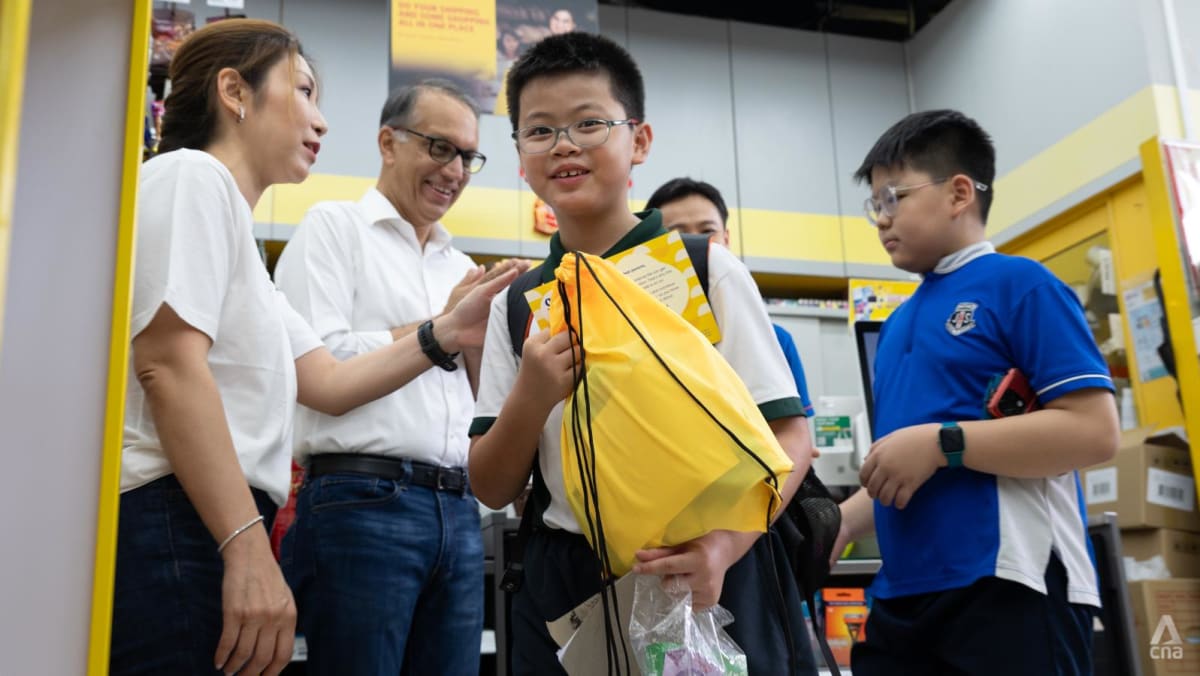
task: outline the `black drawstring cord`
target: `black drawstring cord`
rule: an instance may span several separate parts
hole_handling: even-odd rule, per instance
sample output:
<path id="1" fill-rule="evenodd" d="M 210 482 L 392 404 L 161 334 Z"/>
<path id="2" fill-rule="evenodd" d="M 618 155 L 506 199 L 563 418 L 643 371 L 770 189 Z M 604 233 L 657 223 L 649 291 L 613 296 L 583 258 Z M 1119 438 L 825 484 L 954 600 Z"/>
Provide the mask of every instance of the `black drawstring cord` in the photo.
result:
<path id="1" fill-rule="evenodd" d="M 590 388 L 587 377 L 586 354 L 583 349 L 582 291 L 577 275 L 575 325 L 570 320 L 572 316 L 570 298 L 563 283 L 559 281 L 559 295 L 562 300 L 569 335 L 580 350 L 580 357 L 572 362 L 573 376 L 577 391 L 572 400 L 572 436 L 583 494 L 584 517 L 597 553 L 605 583 L 601 593 L 602 609 L 604 613 L 607 656 L 609 675 L 621 673 L 621 660 L 624 655 L 624 673 L 633 674 L 623 633 L 613 627 L 613 616 L 620 617 L 619 603 L 614 585 L 610 583 L 612 576 L 612 567 L 600 512 L 593 434 L 591 424 Z M 586 420 L 587 433 L 585 438 L 581 417 Z M 584 403 L 582 417 L 579 404 L 581 397 Z M 576 253 L 577 263 L 580 256 Z"/>
<path id="2" fill-rule="evenodd" d="M 599 279 L 589 261 L 578 252 L 574 252 L 576 267 L 576 327 L 571 324 L 570 304 L 564 283 L 559 281 L 559 293 L 569 334 L 579 344 L 580 356 L 572 365 L 576 390 L 582 388 L 587 430 L 586 440 L 581 427 L 578 391 L 572 401 L 572 439 L 576 446 L 576 458 L 583 487 L 585 519 L 597 551 L 607 588 L 602 591 L 602 604 L 605 615 L 606 646 L 609 654 L 609 673 L 620 672 L 619 664 L 613 664 L 624 652 L 626 672 L 631 673 L 622 633 L 613 631 L 609 603 L 620 618 L 615 585 L 610 584 L 612 568 L 600 515 L 596 479 L 594 439 L 591 425 L 590 398 L 586 369 L 586 354 L 583 350 L 582 271 L 585 267 L 595 283 L 633 331 L 667 373 L 729 438 L 767 473 L 769 484 L 775 489 L 770 496 L 766 524 L 771 572 L 781 606 L 781 617 L 788 646 L 790 670 L 794 673 L 796 664 L 795 643 L 775 562 L 776 548 L 770 538 L 771 514 L 780 488 L 778 477 L 762 458 L 752 450 L 699 400 L 670 367 Z M 622 644 L 617 647 L 614 632 Z"/>

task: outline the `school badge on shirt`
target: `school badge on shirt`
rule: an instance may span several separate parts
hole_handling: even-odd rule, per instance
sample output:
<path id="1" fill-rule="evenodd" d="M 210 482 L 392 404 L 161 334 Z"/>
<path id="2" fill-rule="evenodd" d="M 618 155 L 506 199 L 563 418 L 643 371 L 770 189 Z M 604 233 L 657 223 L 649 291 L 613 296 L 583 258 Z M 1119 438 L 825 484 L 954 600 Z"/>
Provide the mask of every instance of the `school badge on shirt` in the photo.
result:
<path id="1" fill-rule="evenodd" d="M 976 323 L 974 314 L 979 304 L 970 302 L 959 302 L 945 324 L 947 331 L 954 336 L 960 336 L 975 327 Z"/>

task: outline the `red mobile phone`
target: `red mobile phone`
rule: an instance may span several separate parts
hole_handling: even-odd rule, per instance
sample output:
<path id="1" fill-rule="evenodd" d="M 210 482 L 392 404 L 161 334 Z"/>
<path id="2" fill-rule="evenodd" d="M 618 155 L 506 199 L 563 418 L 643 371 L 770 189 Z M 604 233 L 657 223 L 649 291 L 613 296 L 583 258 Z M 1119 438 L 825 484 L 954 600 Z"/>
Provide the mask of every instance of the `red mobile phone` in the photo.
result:
<path id="1" fill-rule="evenodd" d="M 1024 414 L 1040 408 L 1036 395 L 1023 373 L 1016 368 L 1012 368 L 1003 375 L 994 379 L 986 401 L 986 410 L 991 417 L 998 418 Z"/>

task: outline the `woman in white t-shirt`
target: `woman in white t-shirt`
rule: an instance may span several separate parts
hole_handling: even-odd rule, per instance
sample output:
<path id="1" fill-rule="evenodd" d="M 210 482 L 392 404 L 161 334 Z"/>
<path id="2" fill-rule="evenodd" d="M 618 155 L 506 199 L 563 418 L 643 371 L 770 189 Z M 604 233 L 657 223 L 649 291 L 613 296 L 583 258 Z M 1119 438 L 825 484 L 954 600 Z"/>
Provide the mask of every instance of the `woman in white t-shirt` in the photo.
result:
<path id="1" fill-rule="evenodd" d="M 269 185 L 304 181 L 319 151 L 326 124 L 317 106 L 317 81 L 294 35 L 274 23 L 251 20 L 227 20 L 201 28 L 180 47 L 172 63 L 160 155 L 143 165 L 140 186 L 130 372 L 127 390 L 111 665 L 112 674 L 279 673 L 291 657 L 296 613 L 291 593 L 273 557 L 265 527 L 286 498 L 290 476 L 292 417 L 296 402 L 334 416 L 395 390 L 432 366 L 432 357 L 481 345 L 491 297 L 511 281 L 513 272 L 476 285 L 450 312 L 432 320 L 433 348 L 412 333 L 377 351 L 339 363 L 272 285 L 254 240 L 252 208 Z M 465 281 L 479 282 L 481 269 Z"/>

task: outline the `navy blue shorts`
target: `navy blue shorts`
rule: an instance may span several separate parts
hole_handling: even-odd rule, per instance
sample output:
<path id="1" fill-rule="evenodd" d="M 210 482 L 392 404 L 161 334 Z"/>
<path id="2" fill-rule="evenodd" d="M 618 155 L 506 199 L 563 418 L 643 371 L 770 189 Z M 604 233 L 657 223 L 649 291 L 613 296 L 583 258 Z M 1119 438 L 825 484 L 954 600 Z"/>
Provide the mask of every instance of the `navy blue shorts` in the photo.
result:
<path id="1" fill-rule="evenodd" d="M 1057 556 L 1052 556 L 1045 575 L 1048 593 L 1044 595 L 1022 584 L 993 577 L 984 578 L 965 588 L 890 599 L 875 599 L 867 621 L 865 642 L 854 645 L 852 653 L 853 676 L 927 676 L 931 674 L 983 676 L 1092 676 L 1093 607 L 1069 603 L 1066 596 L 1067 573 Z"/>

